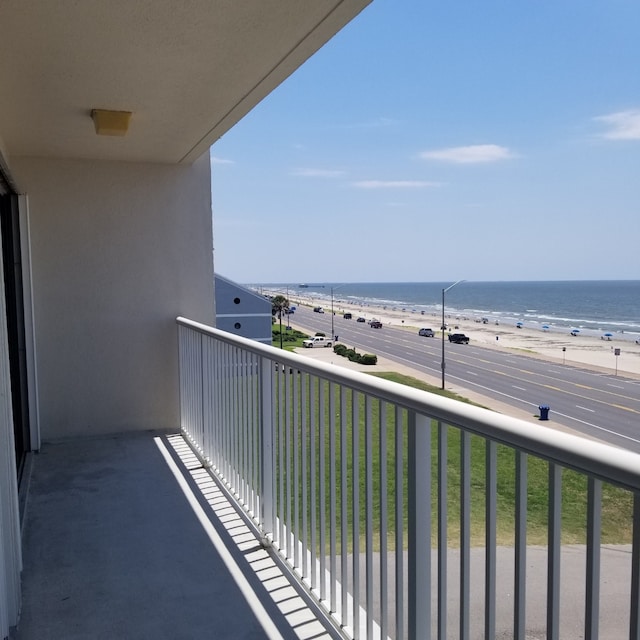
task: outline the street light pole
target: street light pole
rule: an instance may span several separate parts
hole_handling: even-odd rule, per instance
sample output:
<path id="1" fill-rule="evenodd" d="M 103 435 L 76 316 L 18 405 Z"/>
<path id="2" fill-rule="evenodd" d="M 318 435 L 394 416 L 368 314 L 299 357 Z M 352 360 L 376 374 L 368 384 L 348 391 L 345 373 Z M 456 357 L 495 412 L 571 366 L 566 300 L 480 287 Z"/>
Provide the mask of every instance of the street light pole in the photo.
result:
<path id="1" fill-rule="evenodd" d="M 445 293 L 461 282 L 464 282 L 464 280 L 459 280 L 454 283 L 448 287 L 442 289 L 442 321 L 441 323 L 442 339 L 441 372 L 442 377 L 441 384 L 441 389 L 444 390 L 445 388 Z"/>
<path id="2" fill-rule="evenodd" d="M 333 341 L 335 337 L 334 322 L 334 291 L 345 285 L 341 284 L 337 286 L 331 286 L 331 338 Z"/>
<path id="3" fill-rule="evenodd" d="M 286 290 L 287 292 L 287 329 L 289 330 L 291 329 L 290 324 L 290 306 L 291 308 L 289 297 L 289 288 L 288 285 Z"/>

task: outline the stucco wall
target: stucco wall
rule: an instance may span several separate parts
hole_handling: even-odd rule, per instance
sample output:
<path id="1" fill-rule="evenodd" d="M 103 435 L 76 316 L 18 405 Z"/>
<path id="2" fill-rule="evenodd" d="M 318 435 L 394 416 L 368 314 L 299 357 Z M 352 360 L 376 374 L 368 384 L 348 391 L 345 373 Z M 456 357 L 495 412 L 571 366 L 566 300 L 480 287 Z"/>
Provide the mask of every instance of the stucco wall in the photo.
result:
<path id="1" fill-rule="evenodd" d="M 12 158 L 10 169 L 20 191 L 28 195 L 32 251 L 34 314 L 41 431 L 43 439 L 179 426 L 178 370 L 175 317 L 180 314 L 208 324 L 215 324 L 214 304 L 210 175 L 208 153 L 192 166 L 183 166 L 21 158 Z"/>

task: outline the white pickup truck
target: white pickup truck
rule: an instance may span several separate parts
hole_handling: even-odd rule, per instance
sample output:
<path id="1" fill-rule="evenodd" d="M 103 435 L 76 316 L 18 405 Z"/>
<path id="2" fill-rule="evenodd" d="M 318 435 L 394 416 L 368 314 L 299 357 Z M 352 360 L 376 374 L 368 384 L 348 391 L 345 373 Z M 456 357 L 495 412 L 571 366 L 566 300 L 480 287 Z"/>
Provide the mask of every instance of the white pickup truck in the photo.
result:
<path id="1" fill-rule="evenodd" d="M 304 340 L 302 344 L 305 348 L 324 347 L 331 347 L 334 341 L 324 336 L 314 336 L 314 337 Z"/>

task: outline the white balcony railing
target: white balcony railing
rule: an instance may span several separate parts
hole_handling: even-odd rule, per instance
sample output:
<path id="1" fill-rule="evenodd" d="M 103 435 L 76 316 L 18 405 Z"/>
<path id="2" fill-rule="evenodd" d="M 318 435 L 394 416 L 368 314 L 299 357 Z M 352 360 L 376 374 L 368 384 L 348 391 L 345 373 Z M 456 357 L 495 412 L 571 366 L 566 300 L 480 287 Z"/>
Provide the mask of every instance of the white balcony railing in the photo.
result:
<path id="1" fill-rule="evenodd" d="M 640 638 L 639 607 L 640 588 L 640 456 L 622 450 L 339 367 L 323 364 L 179 318 L 181 425 L 187 437 L 295 575 L 346 634 L 356 638 L 526 638 L 540 632 L 548 638 L 615 636 L 601 629 L 601 620 L 613 618 L 619 637 Z M 567 539 L 580 558 L 578 607 L 562 606 L 568 597 L 567 580 L 575 593 L 576 577 L 563 575 Z M 627 559 L 613 579 L 601 579 L 602 549 L 610 542 L 630 544 L 615 547 Z M 583 487 L 584 506 L 562 503 L 563 484 Z M 564 531 L 576 513 L 584 515 L 581 535 Z M 538 557 L 545 558 L 541 581 L 537 576 Z M 533 493 L 543 475 L 544 497 Z"/>

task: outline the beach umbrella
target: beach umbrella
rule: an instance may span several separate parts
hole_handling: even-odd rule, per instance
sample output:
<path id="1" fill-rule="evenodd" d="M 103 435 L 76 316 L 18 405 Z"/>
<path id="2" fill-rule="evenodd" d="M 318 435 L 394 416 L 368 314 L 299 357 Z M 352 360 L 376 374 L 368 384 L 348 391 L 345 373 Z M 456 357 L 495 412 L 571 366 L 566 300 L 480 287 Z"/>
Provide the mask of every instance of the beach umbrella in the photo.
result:
<path id="1" fill-rule="evenodd" d="M 610 332 L 607 332 L 603 334 L 605 335 L 603 336 L 607 337 L 611 337 L 614 335 Z"/>
<path id="2" fill-rule="evenodd" d="M 572 328 L 571 332 L 571 335 L 576 336 L 580 331 L 580 330 L 576 328 Z"/>
<path id="3" fill-rule="evenodd" d="M 543 330 L 548 330 L 550 328 L 549 325 L 545 324 L 541 326 Z"/>
<path id="4" fill-rule="evenodd" d="M 516 325 L 518 328 L 522 328 L 523 324 L 523 322 L 517 322 Z"/>

